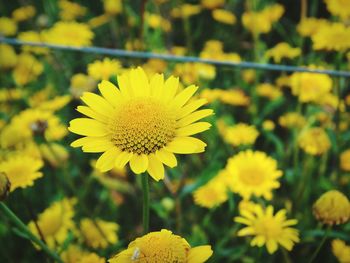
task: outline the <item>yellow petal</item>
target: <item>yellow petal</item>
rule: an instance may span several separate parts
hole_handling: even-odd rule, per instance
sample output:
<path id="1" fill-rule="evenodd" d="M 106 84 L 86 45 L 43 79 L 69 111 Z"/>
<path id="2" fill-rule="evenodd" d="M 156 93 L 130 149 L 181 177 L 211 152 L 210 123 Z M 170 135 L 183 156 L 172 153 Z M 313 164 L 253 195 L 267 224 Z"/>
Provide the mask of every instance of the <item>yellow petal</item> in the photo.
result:
<path id="1" fill-rule="evenodd" d="M 157 73 L 153 75 L 150 81 L 151 96 L 155 98 L 160 98 L 162 94 L 164 87 L 164 75 L 162 74 Z"/>
<path id="2" fill-rule="evenodd" d="M 174 153 L 185 154 L 198 153 L 203 152 L 206 146 L 206 144 L 202 141 L 196 138 L 190 137 L 175 137 L 174 140 L 167 144 L 166 148 L 165 149 Z"/>
<path id="3" fill-rule="evenodd" d="M 198 86 L 192 85 L 191 85 L 179 93 L 172 101 L 170 105 L 171 107 L 180 108 L 188 102 L 188 101 L 198 89 Z"/>
<path id="4" fill-rule="evenodd" d="M 102 81 L 98 86 L 99 89 L 102 95 L 111 105 L 116 107 L 117 106 L 119 105 L 121 100 L 122 100 L 120 92 L 118 88 L 112 83 L 108 81 L 104 80 L 102 80 Z"/>
<path id="5" fill-rule="evenodd" d="M 147 171 L 150 175 L 151 177 L 157 181 L 164 178 L 164 167 L 161 161 L 158 160 L 155 155 L 152 154 L 148 156 L 148 158 L 149 162 Z"/>
<path id="6" fill-rule="evenodd" d="M 199 108 L 207 103 L 207 100 L 205 99 L 199 99 L 189 103 L 183 107 L 179 110 L 178 110 L 176 115 L 176 119 L 180 119 L 186 116 Z"/>
<path id="7" fill-rule="evenodd" d="M 150 90 L 148 77 L 147 76 L 143 69 L 140 67 L 135 68 L 137 69 L 132 69 L 129 74 L 130 74 L 129 77 L 131 87 L 133 91 L 133 94 L 137 95 L 135 96 L 145 97 L 150 95 Z"/>
<path id="8" fill-rule="evenodd" d="M 167 102 L 174 98 L 175 95 L 177 91 L 179 84 L 179 78 L 172 76 L 165 81 L 163 94 L 162 99 L 165 102 Z"/>
<path id="9" fill-rule="evenodd" d="M 106 126 L 99 122 L 95 120 L 87 118 L 77 118 L 70 121 L 70 126 L 67 128 L 72 132 L 80 135 L 91 136 L 104 136 L 108 134 L 108 132 Z"/>
<path id="10" fill-rule="evenodd" d="M 206 245 L 204 246 L 200 246 L 192 248 L 190 250 L 188 254 L 187 262 L 190 263 L 204 263 L 209 258 L 212 256 L 213 252 L 210 245 Z"/>
<path id="11" fill-rule="evenodd" d="M 90 107 L 86 106 L 78 106 L 77 109 L 77 111 L 87 116 L 88 117 L 95 119 L 101 122 L 106 123 L 108 122 L 108 117 L 107 117 L 104 115 L 98 113 L 91 109 Z"/>
<path id="12" fill-rule="evenodd" d="M 142 173 L 146 171 L 148 167 L 148 159 L 147 155 L 143 154 L 139 155 L 138 154 L 134 154 L 130 160 L 130 167 L 132 171 L 136 174 L 138 174 Z"/>
<path id="13" fill-rule="evenodd" d="M 130 98 L 132 95 L 132 93 L 129 78 L 129 73 L 127 72 L 123 74 L 118 76 L 117 78 L 118 82 L 118 85 L 122 95 L 125 98 Z"/>
<path id="14" fill-rule="evenodd" d="M 174 154 L 173 153 L 168 151 L 164 149 L 159 149 L 155 154 L 158 159 L 163 163 L 168 166 L 172 168 L 176 166 L 177 166 L 177 160 Z"/>
<path id="15" fill-rule="evenodd" d="M 276 242 L 277 241 L 269 240 L 266 242 L 266 246 L 269 254 L 272 254 L 277 250 L 278 246 Z"/>
<path id="16" fill-rule="evenodd" d="M 213 114 L 213 110 L 209 109 L 204 109 L 202 110 L 196 111 L 188 115 L 180 120 L 177 121 L 177 125 L 178 127 L 182 127 L 188 125 L 201 119 L 205 117 L 209 116 Z"/>
<path id="17" fill-rule="evenodd" d="M 129 161 L 133 155 L 132 153 L 128 152 L 122 151 L 117 157 L 115 161 L 115 164 L 117 168 L 123 168 Z"/>
<path id="18" fill-rule="evenodd" d="M 83 146 L 85 143 L 89 141 L 89 137 L 84 137 L 80 138 L 74 141 L 70 144 L 70 146 L 75 148 Z"/>
<path id="19" fill-rule="evenodd" d="M 211 124 L 207 122 L 197 122 L 181 128 L 177 129 L 176 133 L 178 137 L 179 136 L 188 136 L 196 134 L 204 131 L 209 129 L 211 126 Z"/>
<path id="20" fill-rule="evenodd" d="M 85 103 L 93 110 L 98 113 L 108 117 L 109 116 L 114 113 L 113 107 L 102 97 L 96 94 L 89 92 L 84 92 L 82 96 L 81 95 L 81 100 Z"/>
<path id="21" fill-rule="evenodd" d="M 105 172 L 111 170 L 115 165 L 115 161 L 117 157 L 117 156 L 120 152 L 120 151 L 117 147 L 113 147 L 102 154 L 98 159 L 96 163 L 96 168 L 102 172 Z"/>
<path id="22" fill-rule="evenodd" d="M 113 147 L 114 147 L 114 144 L 110 141 L 109 137 L 105 136 L 106 137 L 86 137 L 87 139 L 82 148 L 83 151 L 86 152 L 96 152 L 94 153 L 100 152 L 104 152 L 108 150 Z"/>

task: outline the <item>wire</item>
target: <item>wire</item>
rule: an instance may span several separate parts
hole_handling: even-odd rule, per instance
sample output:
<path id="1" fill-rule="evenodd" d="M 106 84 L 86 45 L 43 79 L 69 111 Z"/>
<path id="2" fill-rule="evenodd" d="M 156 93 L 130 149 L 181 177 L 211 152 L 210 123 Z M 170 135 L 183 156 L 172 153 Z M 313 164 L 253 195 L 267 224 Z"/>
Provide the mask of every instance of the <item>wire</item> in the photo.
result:
<path id="1" fill-rule="evenodd" d="M 80 52 L 101 54 L 122 57 L 154 59 L 159 59 L 178 62 L 190 62 L 203 63 L 221 66 L 227 66 L 241 68 L 248 68 L 274 71 L 295 72 L 303 72 L 323 74 L 339 77 L 350 77 L 350 72 L 333 70 L 313 69 L 302 67 L 273 64 L 267 64 L 251 62 L 238 62 L 200 58 L 191 56 L 179 56 L 168 54 L 161 54 L 149 52 L 137 51 L 130 51 L 119 49 L 114 49 L 91 46 L 92 47 L 78 47 L 52 44 L 40 42 L 36 42 L 22 41 L 17 39 L 11 38 L 0 37 L 0 42 L 1 42 L 13 45 L 27 45 L 68 51 L 75 51 Z"/>

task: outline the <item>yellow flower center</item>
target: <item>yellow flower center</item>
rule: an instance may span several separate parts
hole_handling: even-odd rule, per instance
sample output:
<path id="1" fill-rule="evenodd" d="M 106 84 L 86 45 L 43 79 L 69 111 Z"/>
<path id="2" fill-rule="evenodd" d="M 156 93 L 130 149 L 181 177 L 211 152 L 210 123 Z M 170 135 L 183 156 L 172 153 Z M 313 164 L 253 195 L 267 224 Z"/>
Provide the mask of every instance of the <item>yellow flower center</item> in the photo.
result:
<path id="1" fill-rule="evenodd" d="M 262 235 L 266 237 L 268 239 L 275 239 L 280 237 L 282 232 L 282 229 L 281 224 L 272 218 L 265 217 L 256 222 L 255 228 L 258 235 Z"/>
<path id="2" fill-rule="evenodd" d="M 140 154 L 148 154 L 153 153 L 162 148 L 175 137 L 176 119 L 165 106 L 158 102 L 151 100 L 143 100 L 137 99 L 130 101 L 118 110 L 117 114 L 113 117 L 109 127 L 112 135 L 111 137 L 113 142 L 120 150 Z"/>
<path id="3" fill-rule="evenodd" d="M 258 185 L 262 184 L 265 179 L 265 177 L 264 172 L 260 169 L 252 167 L 251 168 L 247 167 L 248 168 L 243 169 L 239 172 L 239 176 L 241 181 L 248 185 Z"/>

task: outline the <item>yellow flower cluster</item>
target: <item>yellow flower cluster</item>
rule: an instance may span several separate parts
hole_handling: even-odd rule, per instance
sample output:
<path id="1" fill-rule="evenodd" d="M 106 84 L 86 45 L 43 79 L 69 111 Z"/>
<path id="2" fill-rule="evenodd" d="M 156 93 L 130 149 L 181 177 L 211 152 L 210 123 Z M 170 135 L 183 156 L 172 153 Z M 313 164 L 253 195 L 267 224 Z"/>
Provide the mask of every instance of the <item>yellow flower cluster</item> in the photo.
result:
<path id="1" fill-rule="evenodd" d="M 205 99 L 209 102 L 213 102 L 219 99 L 222 103 L 234 106 L 248 106 L 250 103 L 250 98 L 240 89 L 230 89 L 226 90 L 220 89 L 205 89 L 201 92 L 200 96 Z"/>
<path id="2" fill-rule="evenodd" d="M 301 49 L 299 48 L 295 48 L 291 47 L 288 43 L 284 42 L 280 42 L 282 43 L 279 43 L 271 49 L 267 50 L 265 54 L 267 58 L 271 58 L 273 59 L 275 63 L 280 63 L 282 59 L 283 58 L 287 58 L 292 59 L 301 55 Z"/>
<path id="3" fill-rule="evenodd" d="M 223 120 L 219 120 L 217 124 L 219 132 L 225 141 L 233 146 L 248 145 L 253 145 L 256 140 L 259 134 L 259 133 L 256 128 L 252 125 L 248 125 L 244 123 L 239 123 L 232 126 L 227 126 L 224 122 Z"/>

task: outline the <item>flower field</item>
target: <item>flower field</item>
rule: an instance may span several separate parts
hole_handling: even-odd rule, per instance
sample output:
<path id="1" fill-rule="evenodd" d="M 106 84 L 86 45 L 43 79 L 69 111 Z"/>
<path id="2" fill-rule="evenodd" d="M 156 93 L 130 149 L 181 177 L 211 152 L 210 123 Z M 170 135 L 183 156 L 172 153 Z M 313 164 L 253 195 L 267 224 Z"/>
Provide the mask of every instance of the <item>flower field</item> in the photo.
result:
<path id="1" fill-rule="evenodd" d="M 37 1 L 0 1 L 0 263 L 50 262 L 67 263 L 149 263 L 312 262 L 350 263 L 350 0 L 303 0 L 295 2 L 270 0 L 142 0 L 132 1 L 112 0 L 90 1 L 57 0 Z"/>

